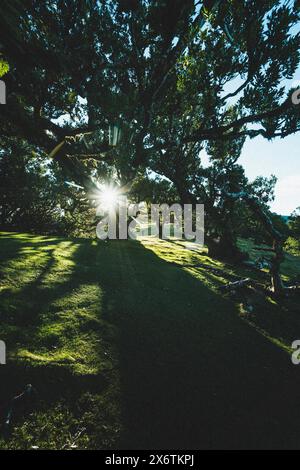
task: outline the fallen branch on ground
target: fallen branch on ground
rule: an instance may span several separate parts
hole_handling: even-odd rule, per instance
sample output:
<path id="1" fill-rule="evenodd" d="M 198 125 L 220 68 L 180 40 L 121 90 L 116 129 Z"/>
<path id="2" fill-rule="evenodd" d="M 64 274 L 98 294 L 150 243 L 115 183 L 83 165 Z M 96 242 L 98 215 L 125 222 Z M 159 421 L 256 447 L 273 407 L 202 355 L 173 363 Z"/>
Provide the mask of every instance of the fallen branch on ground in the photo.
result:
<path id="1" fill-rule="evenodd" d="M 252 285 L 253 283 L 253 281 L 249 278 L 244 278 L 246 279 L 241 279 L 237 281 L 231 282 L 225 285 L 220 287 L 220 289 L 230 290 L 234 290 L 239 288 L 247 286 L 247 287 Z"/>

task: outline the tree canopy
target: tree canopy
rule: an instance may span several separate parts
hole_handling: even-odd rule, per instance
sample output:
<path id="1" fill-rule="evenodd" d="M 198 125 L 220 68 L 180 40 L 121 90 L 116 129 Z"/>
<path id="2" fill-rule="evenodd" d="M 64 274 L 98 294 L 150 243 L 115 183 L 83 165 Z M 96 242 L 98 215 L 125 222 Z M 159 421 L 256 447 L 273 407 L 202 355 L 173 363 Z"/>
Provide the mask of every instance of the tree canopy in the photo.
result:
<path id="1" fill-rule="evenodd" d="M 299 130 L 300 108 L 292 104 L 291 95 L 294 89 L 286 89 L 282 81 L 292 78 L 299 63 L 300 36 L 297 27 L 299 20 L 299 2 L 274 0 L 255 1 L 251 0 L 196 1 L 168 0 L 153 1 L 145 0 L 82 0 L 57 0 L 40 2 L 36 0 L 18 0 L 13 4 L 7 0 L 2 0 L 0 8 L 3 25 L 0 38 L 2 58 L 9 64 L 9 71 L 4 77 L 8 91 L 8 104 L 0 109 L 2 135 L 24 138 L 38 149 L 45 151 L 79 182 L 88 188 L 91 184 L 88 160 L 104 161 L 118 170 L 123 181 L 132 178 L 140 168 L 157 167 L 157 159 L 163 159 L 169 176 L 172 159 L 187 159 L 190 149 L 205 150 L 214 158 L 221 159 L 227 154 L 237 157 L 246 135 L 252 138 L 261 135 L 268 139 L 286 136 Z M 109 126 L 117 126 L 121 131 L 121 140 L 117 146 L 109 146 Z"/>

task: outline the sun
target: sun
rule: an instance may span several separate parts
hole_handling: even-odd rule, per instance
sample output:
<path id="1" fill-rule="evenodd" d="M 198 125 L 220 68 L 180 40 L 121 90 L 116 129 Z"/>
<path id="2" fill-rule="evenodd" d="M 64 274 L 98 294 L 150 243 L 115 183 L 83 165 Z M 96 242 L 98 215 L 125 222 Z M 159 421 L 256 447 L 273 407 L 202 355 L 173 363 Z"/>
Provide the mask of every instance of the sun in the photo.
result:
<path id="1" fill-rule="evenodd" d="M 118 188 L 112 186 L 108 186 L 104 185 L 99 191 L 99 194 L 98 199 L 99 203 L 104 210 L 111 211 L 115 208 L 118 202 L 119 198 L 119 192 Z"/>

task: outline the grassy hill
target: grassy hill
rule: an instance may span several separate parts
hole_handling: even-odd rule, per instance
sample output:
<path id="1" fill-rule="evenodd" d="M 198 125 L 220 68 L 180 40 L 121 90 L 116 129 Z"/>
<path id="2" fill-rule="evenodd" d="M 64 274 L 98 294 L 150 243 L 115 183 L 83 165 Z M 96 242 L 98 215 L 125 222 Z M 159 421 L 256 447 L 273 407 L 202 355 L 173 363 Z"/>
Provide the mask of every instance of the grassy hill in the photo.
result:
<path id="1" fill-rule="evenodd" d="M 70 239 L 1 232 L 0 237 L 0 339 L 7 342 L 8 364 L 0 367 L 0 406 L 4 417 L 6 403 L 30 382 L 38 392 L 29 409 L 17 411 L 10 437 L 0 436 L 0 448 L 94 448 L 271 448 L 300 447 L 300 423 L 296 411 L 300 378 L 300 367 L 292 365 L 289 352 L 292 340 L 300 338 L 300 323 L 297 303 L 286 302 L 279 304 L 253 294 L 253 298 L 229 297 L 219 289 L 234 275 L 254 277 L 262 281 L 267 275 L 264 271 L 256 272 L 248 268 L 236 268 L 210 259 L 204 250 L 199 252 L 186 249 L 184 243 L 145 239 L 141 242 L 127 241 L 99 242 L 95 240 Z M 300 259 L 289 254 L 283 269 L 286 280 L 300 274 Z M 244 245 L 255 258 L 255 249 Z M 249 302 L 253 308 L 248 312 Z"/>

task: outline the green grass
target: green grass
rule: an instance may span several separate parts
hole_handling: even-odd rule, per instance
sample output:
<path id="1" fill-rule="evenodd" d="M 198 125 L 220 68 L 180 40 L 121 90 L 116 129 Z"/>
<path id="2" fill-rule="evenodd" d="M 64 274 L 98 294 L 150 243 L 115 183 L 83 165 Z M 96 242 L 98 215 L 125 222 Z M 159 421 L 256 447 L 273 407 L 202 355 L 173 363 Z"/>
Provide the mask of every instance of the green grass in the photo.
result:
<path id="1" fill-rule="evenodd" d="M 300 278 L 300 253 L 297 253 L 295 249 L 285 253 L 285 259 L 281 266 L 281 270 L 284 280 L 288 280 L 291 278 L 296 279 Z M 267 251 L 259 250 L 255 249 L 255 243 L 251 240 L 239 240 L 239 245 L 242 250 L 247 252 L 250 256 L 250 260 L 256 261 L 263 256 L 266 258 L 270 258 L 270 253 Z M 265 245 L 261 245 L 260 248 L 271 248 Z M 288 246 L 292 243 L 290 242 Z"/>
<path id="2" fill-rule="evenodd" d="M 300 255 L 300 241 L 292 237 L 288 237 L 285 244 L 286 250 L 291 254 L 299 257 Z"/>
<path id="3" fill-rule="evenodd" d="M 209 258 L 204 250 L 200 253 L 186 249 L 183 243 L 145 239 L 141 242 L 121 241 L 99 242 L 94 240 L 68 239 L 1 232 L 0 237 L 0 338 L 7 342 L 8 364 L 0 367 L 0 406 L 23 389 L 25 383 L 32 383 L 39 393 L 31 409 L 16 414 L 11 436 L 7 439 L 0 438 L 0 448 L 29 449 L 33 446 L 56 449 L 69 448 L 74 444 L 79 448 L 226 448 L 299 447 L 300 424 L 295 410 L 300 369 L 292 365 L 288 352 L 291 340 L 300 338 L 300 324 L 294 304 L 276 304 L 269 299 L 250 299 L 256 310 L 251 317 L 243 311 L 241 299 L 226 298 L 218 288 L 227 281 L 196 265 L 200 263 L 223 269 L 225 273 L 254 276 L 265 280 L 267 273 L 256 273 L 247 268 L 235 268 Z M 293 257 L 284 268 L 286 278 L 300 271 L 299 258 Z"/>

